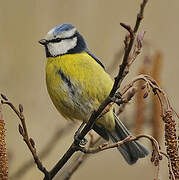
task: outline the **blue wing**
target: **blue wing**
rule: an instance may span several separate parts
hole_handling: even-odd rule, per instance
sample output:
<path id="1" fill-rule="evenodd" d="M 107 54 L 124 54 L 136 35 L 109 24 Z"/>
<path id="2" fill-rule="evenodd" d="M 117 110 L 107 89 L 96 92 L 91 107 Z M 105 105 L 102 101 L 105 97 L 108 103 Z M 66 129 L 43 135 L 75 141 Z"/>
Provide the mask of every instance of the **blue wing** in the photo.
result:
<path id="1" fill-rule="evenodd" d="M 84 51 L 87 52 L 94 60 L 95 58 L 95 61 L 99 64 L 105 69 L 104 65 L 103 64 L 100 59 L 99 59 L 92 53 L 87 49 Z"/>

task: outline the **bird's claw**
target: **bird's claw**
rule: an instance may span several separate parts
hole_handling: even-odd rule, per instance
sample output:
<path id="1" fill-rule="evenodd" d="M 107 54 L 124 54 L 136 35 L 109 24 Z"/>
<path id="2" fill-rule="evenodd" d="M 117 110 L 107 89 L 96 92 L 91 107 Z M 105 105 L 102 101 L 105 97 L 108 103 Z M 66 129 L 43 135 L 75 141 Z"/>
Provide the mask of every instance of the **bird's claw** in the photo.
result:
<path id="1" fill-rule="evenodd" d="M 84 138 L 82 140 L 78 138 L 78 133 L 75 133 L 74 138 L 75 141 L 79 143 L 79 145 L 83 145 L 82 146 L 86 145 L 88 141 L 86 140 L 88 139 Z"/>
<path id="2" fill-rule="evenodd" d="M 82 146 L 86 145 L 87 141 L 88 143 L 87 139 L 83 138 L 82 140 L 78 138 L 79 133 L 80 135 L 81 129 L 84 127 L 85 123 L 86 122 L 82 122 L 82 123 L 78 129 L 75 133 L 74 138 L 75 141 L 79 143 L 79 145 L 83 145 Z"/>
<path id="3" fill-rule="evenodd" d="M 117 92 L 115 95 L 116 98 L 121 99 L 122 99 L 122 96 L 120 92 Z"/>

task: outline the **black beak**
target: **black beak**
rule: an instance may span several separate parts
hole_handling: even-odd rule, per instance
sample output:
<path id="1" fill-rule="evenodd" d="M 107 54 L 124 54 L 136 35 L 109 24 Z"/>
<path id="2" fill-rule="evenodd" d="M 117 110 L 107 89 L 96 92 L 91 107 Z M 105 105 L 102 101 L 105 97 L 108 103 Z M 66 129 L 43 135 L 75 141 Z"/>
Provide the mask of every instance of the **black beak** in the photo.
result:
<path id="1" fill-rule="evenodd" d="M 46 39 L 42 39 L 38 42 L 42 45 L 45 46 L 47 44 L 47 40 Z"/>

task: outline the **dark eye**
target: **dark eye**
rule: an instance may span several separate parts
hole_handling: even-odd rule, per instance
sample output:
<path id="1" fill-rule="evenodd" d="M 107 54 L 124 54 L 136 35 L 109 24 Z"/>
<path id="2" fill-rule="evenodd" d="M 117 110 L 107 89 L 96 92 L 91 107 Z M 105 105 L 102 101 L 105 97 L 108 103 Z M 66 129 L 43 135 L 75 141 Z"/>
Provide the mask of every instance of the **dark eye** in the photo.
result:
<path id="1" fill-rule="evenodd" d="M 54 43 L 62 41 L 64 39 L 59 38 L 55 38 L 55 37 L 54 35 L 54 39 L 49 40 L 48 42 L 50 42 Z"/>

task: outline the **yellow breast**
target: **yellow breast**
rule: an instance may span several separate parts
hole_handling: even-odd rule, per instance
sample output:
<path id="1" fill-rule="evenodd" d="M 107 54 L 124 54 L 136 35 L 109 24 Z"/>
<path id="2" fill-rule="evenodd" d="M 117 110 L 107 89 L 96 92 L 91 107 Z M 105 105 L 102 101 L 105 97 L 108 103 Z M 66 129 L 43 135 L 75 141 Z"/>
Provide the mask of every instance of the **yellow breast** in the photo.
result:
<path id="1" fill-rule="evenodd" d="M 113 84 L 113 82 L 108 74 L 104 70 L 91 56 L 84 52 L 85 53 L 73 54 L 67 54 L 65 55 L 47 59 L 46 70 L 46 78 L 47 88 L 51 98 L 54 104 L 58 110 L 63 116 L 67 118 L 72 119 L 86 120 L 90 115 L 93 110 L 97 109 L 103 100 L 108 96 Z"/>

